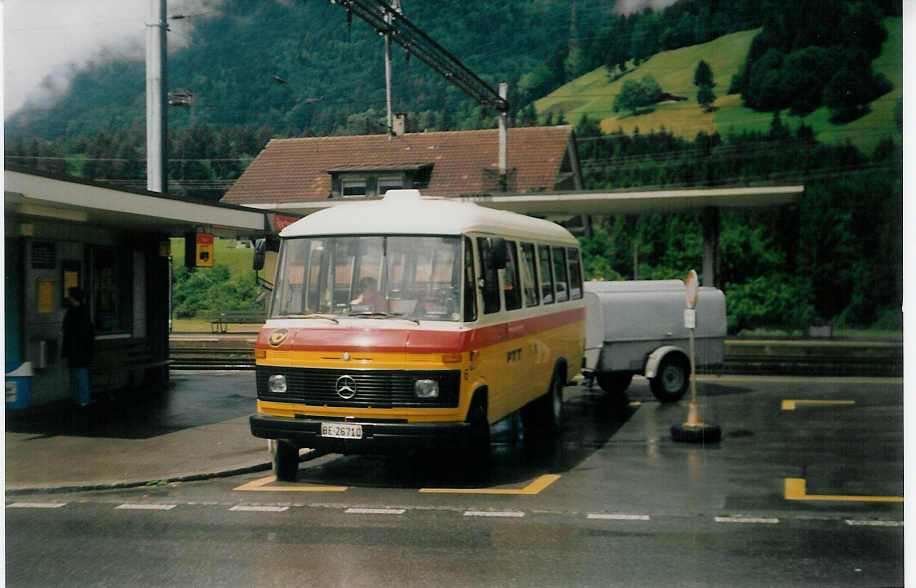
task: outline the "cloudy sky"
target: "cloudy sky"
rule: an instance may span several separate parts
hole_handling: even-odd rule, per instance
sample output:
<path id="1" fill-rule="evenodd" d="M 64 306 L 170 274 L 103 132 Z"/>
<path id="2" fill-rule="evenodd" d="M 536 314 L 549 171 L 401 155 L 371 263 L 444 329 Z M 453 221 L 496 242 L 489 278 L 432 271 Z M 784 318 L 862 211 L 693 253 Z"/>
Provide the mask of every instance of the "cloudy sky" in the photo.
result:
<path id="1" fill-rule="evenodd" d="M 4 90 L 4 112 L 9 113 L 22 106 L 26 99 L 46 100 L 50 90 L 64 88 L 72 71 L 105 54 L 119 57 L 142 58 L 144 54 L 145 24 L 153 20 L 148 17 L 150 0 L 4 0 L 3 5 Z M 171 0 L 169 4 L 169 15 L 187 11 L 206 11 L 209 3 L 202 0 Z M 175 21 L 170 24 L 174 34 L 169 35 L 170 48 L 182 45 L 184 21 Z"/>
<path id="2" fill-rule="evenodd" d="M 1 5 L 3 13 L 4 80 L 4 113 L 11 113 L 23 105 L 27 99 L 44 105 L 65 89 L 73 71 L 104 55 L 119 57 L 142 58 L 144 54 L 145 23 L 155 20 L 148 17 L 151 0 L 4 0 Z M 169 0 L 169 15 L 205 13 L 223 0 Z M 674 0 L 617 0 L 617 10 L 628 13 L 648 5 L 656 9 L 672 4 Z M 168 41 L 171 50 L 180 47 L 187 37 L 188 20 L 170 21 L 172 31 Z"/>

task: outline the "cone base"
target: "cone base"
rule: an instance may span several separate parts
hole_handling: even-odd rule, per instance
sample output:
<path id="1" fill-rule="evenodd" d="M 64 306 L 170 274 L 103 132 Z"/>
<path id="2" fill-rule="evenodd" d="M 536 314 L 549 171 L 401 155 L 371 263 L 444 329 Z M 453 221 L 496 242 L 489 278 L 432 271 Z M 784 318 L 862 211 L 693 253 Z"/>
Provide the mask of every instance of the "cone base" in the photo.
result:
<path id="1" fill-rule="evenodd" d="M 685 423 L 671 426 L 671 435 L 674 442 L 699 443 L 707 444 L 718 443 L 721 439 L 721 429 L 718 425 L 710 424 L 689 425 Z"/>

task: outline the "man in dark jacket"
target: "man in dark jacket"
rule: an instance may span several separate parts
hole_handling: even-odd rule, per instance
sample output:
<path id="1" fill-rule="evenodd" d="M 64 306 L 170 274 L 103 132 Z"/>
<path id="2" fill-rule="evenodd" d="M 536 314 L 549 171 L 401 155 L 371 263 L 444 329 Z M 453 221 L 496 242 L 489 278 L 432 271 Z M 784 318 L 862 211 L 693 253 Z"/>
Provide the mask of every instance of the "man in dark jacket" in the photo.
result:
<path id="1" fill-rule="evenodd" d="M 88 307 L 85 304 L 85 294 L 79 287 L 71 287 L 68 292 L 69 307 L 66 312 L 63 324 L 63 336 L 62 355 L 68 359 L 68 363 L 71 373 L 71 387 L 76 404 L 81 407 L 87 407 L 90 402 L 90 395 L 88 366 L 92 363 L 94 350 L 94 330 Z"/>

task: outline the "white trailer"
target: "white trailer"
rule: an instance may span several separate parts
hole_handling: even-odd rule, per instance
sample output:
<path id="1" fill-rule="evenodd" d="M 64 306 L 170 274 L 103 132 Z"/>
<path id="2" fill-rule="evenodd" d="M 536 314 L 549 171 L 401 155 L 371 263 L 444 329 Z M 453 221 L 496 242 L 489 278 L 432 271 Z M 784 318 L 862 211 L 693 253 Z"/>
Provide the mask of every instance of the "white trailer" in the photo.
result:
<path id="1" fill-rule="evenodd" d="M 602 389 L 612 393 L 622 393 L 627 389 L 634 373 L 648 377 L 654 395 L 663 402 L 672 402 L 681 398 L 689 386 L 690 369 L 689 352 L 689 330 L 685 327 L 686 287 L 681 280 L 585 282 L 586 315 L 586 357 L 585 374 L 596 378 Z M 713 287 L 700 287 L 697 294 L 695 340 L 695 366 L 712 366 L 721 364 L 724 357 L 724 340 L 726 333 L 726 306 L 723 292 Z"/>

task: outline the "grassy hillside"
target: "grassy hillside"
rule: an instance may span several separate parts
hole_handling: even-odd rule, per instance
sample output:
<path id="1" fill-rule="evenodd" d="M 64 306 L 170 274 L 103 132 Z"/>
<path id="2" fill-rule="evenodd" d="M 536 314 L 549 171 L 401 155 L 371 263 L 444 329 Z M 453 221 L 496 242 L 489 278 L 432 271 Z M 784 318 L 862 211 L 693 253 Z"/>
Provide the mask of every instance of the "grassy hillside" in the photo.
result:
<path id="1" fill-rule="evenodd" d="M 752 40 L 759 28 L 723 36 L 711 42 L 657 54 L 613 82 L 609 81 L 606 68 L 601 67 L 563 86 L 534 103 L 541 119 L 551 112 L 555 122 L 561 112 L 566 120 L 574 124 L 585 114 L 600 122 L 602 130 L 607 133 L 619 130 L 630 134 L 637 128 L 643 132 L 664 128 L 688 139 L 693 139 L 699 131 L 727 133 L 745 130 L 768 130 L 773 114 L 769 112 L 759 112 L 743 107 L 740 95 L 726 95 L 731 79 L 744 61 Z M 902 94 L 902 23 L 900 18 L 887 18 L 884 23 L 889 34 L 882 53 L 873 63 L 874 70 L 884 74 L 894 86 L 893 90 L 872 103 L 870 113 L 848 124 L 837 125 L 830 122 L 828 109 L 821 108 L 805 117 L 790 116 L 787 110 L 781 114 L 783 122 L 794 129 L 803 122 L 813 127 L 817 139 L 830 143 L 849 141 L 868 152 L 884 137 L 897 134 L 894 113 L 897 100 Z M 651 74 L 666 92 L 678 96 L 687 97 L 687 101 L 670 101 L 656 105 L 652 111 L 634 116 L 627 112 L 613 112 L 612 104 L 626 79 L 638 79 Z M 696 100 L 697 89 L 693 84 L 693 77 L 697 64 L 702 58 L 709 64 L 714 76 L 717 110 L 711 113 L 703 112 Z"/>

